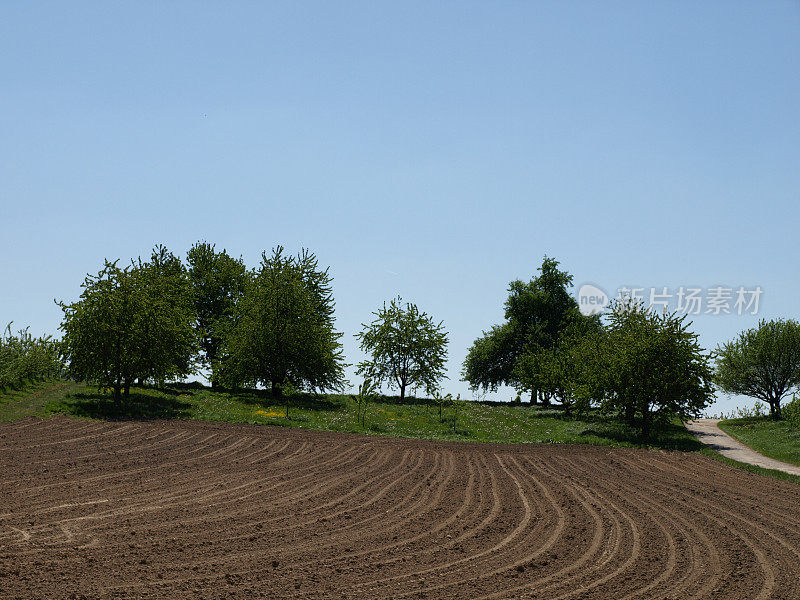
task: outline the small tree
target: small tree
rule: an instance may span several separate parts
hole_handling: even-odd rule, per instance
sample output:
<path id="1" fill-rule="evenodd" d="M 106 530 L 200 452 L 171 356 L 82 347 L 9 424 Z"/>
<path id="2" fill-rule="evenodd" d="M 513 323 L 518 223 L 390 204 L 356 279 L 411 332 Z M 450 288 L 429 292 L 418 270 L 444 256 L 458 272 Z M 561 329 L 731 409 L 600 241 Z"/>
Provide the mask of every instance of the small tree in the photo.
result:
<path id="1" fill-rule="evenodd" d="M 414 303 L 406 303 L 404 307 L 399 296 L 374 314 L 377 318 L 369 324 L 362 324 L 363 330 L 356 335 L 363 350 L 372 358 L 359 364 L 357 373 L 369 377 L 379 384 L 386 381 L 392 389 L 399 387 L 401 402 L 404 398 L 407 386 L 424 388 L 430 395 L 437 387 L 439 382 L 445 375 L 444 367 L 447 355 L 448 336 L 441 322 L 437 323 L 427 314 L 419 311 Z"/>
<path id="2" fill-rule="evenodd" d="M 195 318 L 194 326 L 200 349 L 202 353 L 200 359 L 203 365 L 210 370 L 209 379 L 213 388 L 217 385 L 219 376 L 219 367 L 225 334 L 233 327 L 235 306 L 243 294 L 247 276 L 247 270 L 241 259 L 232 258 L 225 250 L 217 251 L 214 245 L 204 242 L 198 242 L 187 252 L 188 276 L 192 286 L 192 299 Z"/>
<path id="3" fill-rule="evenodd" d="M 365 426 L 365 421 L 367 409 L 370 402 L 375 401 L 377 390 L 377 386 L 367 377 L 364 381 L 358 388 L 358 394 L 349 396 L 355 403 L 357 414 L 357 420 L 363 429 Z"/>
<path id="4" fill-rule="evenodd" d="M 603 395 L 601 409 L 620 415 L 627 424 L 639 430 L 644 439 L 649 438 L 654 430 L 667 424 L 675 417 L 685 420 L 698 417 L 713 399 L 712 376 L 709 357 L 698 344 L 696 335 L 689 330 L 685 317 L 645 309 L 641 304 L 622 301 L 612 305 L 602 358 L 602 368 L 596 375 L 600 378 Z"/>
<path id="5" fill-rule="evenodd" d="M 758 327 L 741 332 L 737 338 L 717 348 L 715 383 L 727 394 L 741 394 L 760 399 L 770 406 L 770 415 L 775 419 L 781 419 L 781 402 L 800 381 L 800 324 L 792 320 L 761 320 Z"/>

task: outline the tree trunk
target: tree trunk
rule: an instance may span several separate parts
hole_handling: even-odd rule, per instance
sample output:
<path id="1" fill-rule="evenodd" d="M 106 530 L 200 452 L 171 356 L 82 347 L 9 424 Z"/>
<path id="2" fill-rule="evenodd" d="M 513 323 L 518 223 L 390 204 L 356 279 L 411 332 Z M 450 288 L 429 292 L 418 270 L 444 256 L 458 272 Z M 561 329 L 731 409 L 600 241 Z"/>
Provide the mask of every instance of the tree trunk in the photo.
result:
<path id="1" fill-rule="evenodd" d="M 114 402 L 118 404 L 121 400 L 121 383 L 117 381 L 114 385 Z"/>
<path id="2" fill-rule="evenodd" d="M 636 408 L 634 403 L 630 403 L 625 406 L 624 413 L 624 418 L 627 425 L 633 426 L 635 423 L 635 416 Z"/>
<path id="3" fill-rule="evenodd" d="M 125 397 L 128 397 L 129 396 L 131 384 L 130 381 L 126 381 L 124 387 L 124 393 Z"/>
<path id="4" fill-rule="evenodd" d="M 537 390 L 533 389 L 534 390 L 531 390 L 530 404 L 534 406 L 537 402 Z"/>
<path id="5" fill-rule="evenodd" d="M 769 401 L 770 407 L 770 415 L 773 420 L 780 420 L 782 417 L 782 415 L 780 403 L 780 399 L 773 399 Z"/>
<path id="6" fill-rule="evenodd" d="M 550 405 L 550 398 L 549 394 L 543 392 L 541 395 L 541 402 L 542 406 L 546 407 Z"/>
<path id="7" fill-rule="evenodd" d="M 642 421 L 642 427 L 641 429 L 642 433 L 642 437 L 646 440 L 650 440 L 651 430 L 651 423 L 650 412 L 646 410 L 643 412 Z"/>
<path id="8" fill-rule="evenodd" d="M 401 405 L 404 399 L 405 395 L 406 384 L 401 382 L 400 387 L 400 401 Z"/>

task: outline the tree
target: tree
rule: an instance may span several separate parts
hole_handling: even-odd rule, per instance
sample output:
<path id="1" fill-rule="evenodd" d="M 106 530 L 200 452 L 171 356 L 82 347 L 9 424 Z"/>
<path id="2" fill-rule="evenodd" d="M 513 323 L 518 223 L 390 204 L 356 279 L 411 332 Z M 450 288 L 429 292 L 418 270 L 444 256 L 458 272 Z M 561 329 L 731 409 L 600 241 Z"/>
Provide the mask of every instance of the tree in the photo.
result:
<path id="1" fill-rule="evenodd" d="M 181 261 L 161 245 L 154 250 L 150 262 L 136 261 L 123 270 L 114 262 L 107 261 L 96 276 L 87 275 L 82 286 L 83 290 L 79 300 L 71 304 L 59 303 L 64 313 L 61 329 L 64 333 L 63 346 L 71 377 L 113 388 L 115 401 L 128 394 L 131 386 L 137 380 L 151 380 L 157 383 L 182 377 L 192 372 L 191 356 L 194 351 L 189 286 Z"/>
<path id="2" fill-rule="evenodd" d="M 168 380 L 178 380 L 193 372 L 193 357 L 196 351 L 196 339 L 193 327 L 195 318 L 192 303 L 192 290 L 187 271 L 181 260 L 161 244 L 154 248 L 148 263 L 138 259 L 130 272 L 140 299 L 137 305 L 139 309 L 135 316 L 135 339 L 139 342 L 138 351 L 137 378 L 152 381 L 159 385 Z"/>
<path id="3" fill-rule="evenodd" d="M 82 285 L 83 291 L 78 301 L 71 304 L 59 303 L 65 315 L 60 328 L 64 332 L 63 341 L 65 354 L 69 363 L 69 374 L 76 379 L 88 381 L 113 388 L 115 401 L 120 401 L 123 388 L 129 389 L 129 385 L 137 376 L 137 368 L 139 343 L 136 339 L 136 316 L 140 299 L 136 292 L 134 281 L 129 268 L 121 269 L 116 265 L 118 261 L 110 262 L 106 260 L 104 266 L 96 276 L 87 275 Z"/>
<path id="4" fill-rule="evenodd" d="M 194 326 L 201 353 L 200 359 L 203 365 L 210 370 L 209 379 L 213 388 L 218 384 L 221 353 L 225 336 L 232 326 L 236 304 L 243 294 L 247 278 L 247 270 L 241 259 L 231 258 L 224 249 L 218 252 L 213 244 L 198 242 L 187 252 L 188 276 L 192 286 L 192 298 L 195 317 Z"/>
<path id="5" fill-rule="evenodd" d="M 355 335 L 360 341 L 361 349 L 372 358 L 359 364 L 357 373 L 369 377 L 380 384 L 388 382 L 390 389 L 399 388 L 401 402 L 404 398 L 407 387 L 424 387 L 429 394 L 438 388 L 438 383 L 445 375 L 444 367 L 447 355 L 448 336 L 441 321 L 437 324 L 427 313 L 421 312 L 414 303 L 404 303 L 399 296 L 374 314 L 376 318 L 370 324 L 362 324 L 362 331 Z"/>
<path id="6" fill-rule="evenodd" d="M 500 385 L 511 385 L 517 389 L 531 392 L 531 401 L 535 401 L 539 395 L 545 402 L 549 397 L 546 391 L 535 386 L 533 378 L 528 377 L 520 378 L 522 372 L 519 364 L 524 358 L 555 347 L 561 332 L 572 322 L 586 318 L 581 315 L 576 301 L 570 294 L 567 288 L 572 284 L 572 276 L 558 268 L 559 261 L 545 256 L 537 276 L 527 283 L 517 280 L 509 284 L 509 295 L 505 303 L 505 323 L 493 327 L 474 342 L 464 362 L 462 376 L 472 387 L 495 391 Z M 530 363 L 531 359 L 527 358 L 523 361 Z"/>
<path id="7" fill-rule="evenodd" d="M 599 318 L 576 315 L 575 319 L 566 325 L 557 335 L 555 342 L 549 347 L 536 349 L 523 355 L 519 360 L 515 368 L 515 372 L 521 385 L 529 389 L 536 389 L 546 397 L 553 397 L 563 406 L 567 417 L 571 414 L 572 408 L 577 405 L 581 411 L 588 408 L 595 393 L 593 382 L 597 367 L 596 362 L 599 347 L 601 347 L 603 329 Z"/>
<path id="8" fill-rule="evenodd" d="M 345 386 L 344 365 L 340 340 L 342 334 L 335 331 L 334 304 L 328 269 L 320 270 L 316 256 L 304 249 L 297 257 L 283 255 L 283 247 L 278 246 L 271 255 L 263 254 L 259 268 L 250 274 L 244 293 L 234 310 L 234 324 L 226 336 L 225 347 L 227 355 L 221 369 L 222 378 L 232 385 L 261 384 L 270 386 L 274 396 L 280 396 L 284 386 L 290 385 L 300 389 L 307 388 L 312 390 L 341 389 Z"/>
<path id="9" fill-rule="evenodd" d="M 598 389 L 602 390 L 601 409 L 605 412 L 619 415 L 628 425 L 637 429 L 646 440 L 653 432 L 677 417 L 684 421 L 698 416 L 713 401 L 712 374 L 710 358 L 698 344 L 697 336 L 689 330 L 690 323 L 686 323 L 686 315 L 679 317 L 665 312 L 661 314 L 630 301 L 618 301 L 612 305 L 599 367 L 595 374 L 599 379 Z"/>
<path id="10" fill-rule="evenodd" d="M 724 344 L 717 348 L 715 382 L 725 393 L 746 395 L 765 401 L 770 407 L 770 415 L 775 419 L 781 419 L 781 402 L 792 389 L 800 383 L 800 324 L 792 320 L 760 320 L 758 327 L 741 332 L 737 338 Z"/>

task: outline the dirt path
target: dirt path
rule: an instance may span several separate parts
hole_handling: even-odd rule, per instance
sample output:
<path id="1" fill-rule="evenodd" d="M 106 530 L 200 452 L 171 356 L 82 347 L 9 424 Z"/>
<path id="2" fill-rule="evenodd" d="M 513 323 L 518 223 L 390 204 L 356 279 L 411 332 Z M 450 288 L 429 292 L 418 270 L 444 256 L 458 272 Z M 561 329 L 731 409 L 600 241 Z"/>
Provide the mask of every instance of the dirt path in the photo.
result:
<path id="1" fill-rule="evenodd" d="M 500 600 L 514 598 L 549 600 L 634 600 L 700 598 L 719 600 L 797 600 L 800 576 L 800 486 L 751 474 L 695 453 L 679 453 L 573 445 L 504 445 L 431 442 L 197 421 L 96 422 L 61 417 L 0 423 L 0 598 L 113 599 L 207 598 Z"/>
<path id="2" fill-rule="evenodd" d="M 718 427 L 719 419 L 700 419 L 686 423 L 687 429 L 701 441 L 724 456 L 738 461 L 755 465 L 769 469 L 777 470 L 800 476 L 800 467 L 764 456 L 740 442 L 722 430 Z"/>

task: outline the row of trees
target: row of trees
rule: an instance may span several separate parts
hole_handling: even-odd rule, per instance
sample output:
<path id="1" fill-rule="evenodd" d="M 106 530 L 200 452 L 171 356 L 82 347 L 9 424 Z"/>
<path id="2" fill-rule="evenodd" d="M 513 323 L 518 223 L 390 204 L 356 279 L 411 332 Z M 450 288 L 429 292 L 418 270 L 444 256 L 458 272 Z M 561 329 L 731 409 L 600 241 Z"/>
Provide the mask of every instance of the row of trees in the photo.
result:
<path id="1" fill-rule="evenodd" d="M 280 396 L 285 389 L 340 390 L 347 384 L 340 332 L 335 330 L 334 305 L 329 270 L 320 268 L 316 257 L 305 249 L 295 256 L 286 255 L 282 246 L 263 254 L 258 267 L 249 270 L 240 260 L 201 241 L 188 250 L 186 264 L 163 246 L 156 247 L 148 261 L 137 259 L 124 268 L 108 260 L 97 274 L 86 276 L 80 298 L 74 303 L 59 303 L 63 311 L 63 344 L 72 377 L 112 388 L 117 401 L 137 382 L 161 382 L 181 379 L 203 367 L 212 384 L 233 388 L 258 385 L 270 388 L 274 396 Z M 442 324 L 399 297 L 374 313 L 375 320 L 366 324 L 357 336 L 369 359 L 358 365 L 358 373 L 378 385 L 385 383 L 400 390 L 401 399 L 410 386 L 433 393 L 444 374 L 448 339 Z"/>
<path id="2" fill-rule="evenodd" d="M 10 322 L 0 337 L 0 389 L 13 388 L 19 388 L 28 382 L 51 378 L 56 378 L 63 375 L 64 369 L 60 343 L 49 336 L 41 337 L 35 337 L 25 328 L 13 334 Z"/>
<path id="3" fill-rule="evenodd" d="M 344 364 L 338 332 L 334 330 L 333 302 L 328 271 L 319 269 L 315 255 L 305 251 L 296 256 L 286 256 L 280 246 L 270 254 L 263 253 L 259 266 L 249 271 L 241 261 L 207 243 L 198 243 L 187 253 L 187 265 L 161 245 L 154 250 L 149 261 L 136 260 L 124 268 L 107 261 L 99 274 L 86 277 L 80 299 L 72 304 L 60 303 L 64 312 L 63 341 L 72 377 L 113 387 L 115 399 L 128 394 L 133 382 L 177 380 L 195 372 L 197 366 L 208 368 L 212 385 L 266 385 L 279 395 L 284 386 L 304 387 L 312 390 L 337 389 L 344 384 Z"/>
<path id="4" fill-rule="evenodd" d="M 568 290 L 573 277 L 560 269 L 557 260 L 545 257 L 538 275 L 529 282 L 515 281 L 510 284 L 505 307 L 505 322 L 490 329 L 474 342 L 464 362 L 463 377 L 474 389 L 495 390 L 501 385 L 509 385 L 529 395 L 532 403 L 548 404 L 554 400 L 563 405 L 566 413 L 597 406 L 604 415 L 621 419 L 646 437 L 676 417 L 686 419 L 698 416 L 711 401 L 713 393 L 710 357 L 699 345 L 695 334 L 690 331 L 684 317 L 668 314 L 660 314 L 629 301 L 615 302 L 604 323 L 598 315 L 584 316 Z"/>
<path id="5" fill-rule="evenodd" d="M 782 400 L 800 391 L 800 323 L 792 320 L 765 320 L 709 353 L 701 348 L 685 317 L 645 309 L 642 305 L 623 300 L 614 303 L 604 322 L 597 316 L 582 315 L 574 298 L 567 292 L 573 277 L 558 268 L 558 261 L 545 257 L 538 275 L 529 282 L 512 281 L 505 305 L 505 322 L 490 329 L 474 342 L 463 365 L 463 377 L 474 389 L 493 390 L 504 384 L 530 395 L 531 401 L 547 404 L 553 399 L 563 405 L 566 413 L 595 406 L 604 414 L 617 417 L 647 435 L 676 417 L 684 420 L 698 416 L 713 400 L 714 387 L 726 393 L 753 397 L 768 404 L 772 418 L 782 419 Z"/>
<path id="6" fill-rule="evenodd" d="M 340 390 L 347 384 L 340 332 L 336 331 L 331 279 L 312 253 L 304 250 L 292 257 L 280 247 L 263 256 L 255 269 L 202 241 L 188 251 L 186 264 L 162 246 L 156 247 L 148 261 L 137 259 L 124 268 L 107 260 L 98 274 L 86 276 L 79 301 L 60 304 L 64 312 L 63 345 L 71 376 L 113 388 L 116 400 L 128 392 L 133 382 L 177 380 L 204 367 L 214 387 L 265 386 L 279 397 L 284 389 Z M 718 349 L 716 370 L 712 368 L 712 355 L 703 350 L 683 317 L 657 313 L 633 302 L 617 301 L 605 318 L 583 315 L 569 290 L 573 278 L 554 259 L 545 257 L 537 275 L 528 282 L 513 281 L 505 305 L 505 322 L 490 329 L 474 342 L 463 364 L 462 376 L 473 389 L 487 391 L 509 384 L 536 403 L 560 402 L 567 414 L 597 406 L 604 415 L 619 418 L 646 436 L 673 419 L 697 417 L 713 399 L 713 382 L 726 392 L 747 394 L 767 401 L 774 416 L 780 417 L 780 402 L 800 381 L 800 326 L 790 320 L 766 323 Z M 410 387 L 435 396 L 445 375 L 448 337 L 442 323 L 398 297 L 383 305 L 356 336 L 369 358 L 357 365 L 357 371 L 372 387 L 387 384 L 404 398 Z"/>

